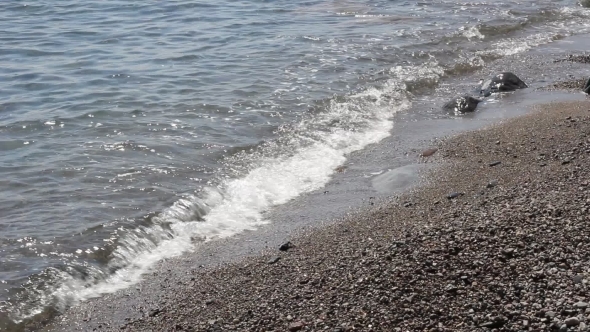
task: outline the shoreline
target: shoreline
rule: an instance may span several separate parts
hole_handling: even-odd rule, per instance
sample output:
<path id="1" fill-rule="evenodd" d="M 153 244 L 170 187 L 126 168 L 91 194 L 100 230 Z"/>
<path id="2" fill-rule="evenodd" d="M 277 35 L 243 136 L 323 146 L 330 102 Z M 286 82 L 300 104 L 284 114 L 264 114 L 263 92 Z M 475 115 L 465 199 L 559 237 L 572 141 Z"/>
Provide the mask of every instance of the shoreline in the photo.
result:
<path id="1" fill-rule="evenodd" d="M 541 330 L 568 327 L 585 331 L 590 290 L 585 284 L 590 281 L 590 256 L 586 239 L 590 234 L 590 220 L 585 216 L 590 208 L 586 164 L 590 147 L 590 102 L 543 104 L 540 111 L 482 130 L 461 134 L 442 143 L 439 152 L 454 167 L 435 172 L 428 185 L 402 196 L 410 205 L 395 202 L 350 216 L 345 220 L 293 240 L 294 247 L 285 253 L 274 252 L 261 257 L 256 257 L 187 279 L 186 294 L 173 294 L 143 318 L 125 325 L 125 330 L 291 330 L 412 330 L 469 331 L 499 328 L 506 331 L 530 328 Z M 460 197 L 448 198 L 451 192 L 461 192 Z"/>
<path id="2" fill-rule="evenodd" d="M 555 203 L 551 209 L 539 210 L 539 217 L 550 218 L 558 211 L 562 219 L 570 216 L 570 199 L 588 205 L 561 188 L 558 194 L 543 195 L 539 188 L 548 189 L 552 184 L 588 188 L 578 179 L 587 173 L 583 168 L 589 141 L 574 142 L 579 136 L 569 128 L 582 129 L 581 134 L 590 134 L 590 101 L 539 104 L 536 111 L 484 129 L 463 133 L 443 141 L 434 157 L 451 164 L 430 174 L 426 183 L 390 202 L 354 212 L 342 219 L 290 238 L 294 247 L 282 253 L 273 246 L 262 255 L 253 253 L 223 266 L 194 270 L 182 277 L 163 278 L 159 297 L 148 303 L 138 303 L 127 312 L 122 324 L 115 326 L 97 317 L 74 315 L 69 323 L 54 325 L 55 329 L 106 330 L 188 330 L 201 331 L 224 330 L 313 330 L 326 328 L 343 331 L 354 329 L 391 331 L 398 327 L 404 330 L 428 329 L 456 331 L 486 330 L 496 326 L 508 331 L 531 327 L 543 330 L 578 315 L 574 303 L 590 301 L 584 283 L 586 276 L 579 265 L 548 261 L 539 271 L 530 259 L 537 257 L 535 241 L 544 240 L 543 234 L 532 242 L 527 235 L 538 233 L 533 226 L 540 224 L 554 230 L 562 241 L 556 243 L 568 247 L 564 230 L 586 231 L 538 221 L 528 224 L 532 212 L 523 207 L 522 200 L 539 205 Z M 561 284 L 583 293 L 556 301 L 551 305 L 535 301 L 540 282 L 556 283 L 554 276 L 561 276 Z M 445 313 L 443 304 L 464 302 L 473 307 Z M 485 300 L 472 305 L 468 300 L 478 297 Z M 495 284 L 492 290 L 480 290 L 482 285 Z M 451 199 L 446 197 L 454 192 L 463 194 Z M 575 177 L 566 182 L 562 179 L 565 174 Z M 490 248 L 479 250 L 482 243 L 489 243 Z M 582 314 L 576 327 L 586 323 Z M 566 152 L 553 158 L 551 151 Z M 494 309 L 481 309 L 485 302 Z M 546 312 L 554 316 L 544 322 Z M 515 309 L 506 314 L 505 306 Z M 515 288 L 513 279 L 521 283 Z"/>
<path id="3" fill-rule="evenodd" d="M 49 326 L 42 316 L 31 328 L 45 330 L 117 330 L 131 322 L 140 320 L 170 301 L 171 295 L 184 292 L 195 281 L 189 279 L 224 268 L 229 264 L 238 264 L 258 258 L 265 252 L 274 257 L 278 252 L 276 248 L 282 243 L 298 237 L 313 236 L 319 230 L 331 227 L 351 218 L 350 214 L 365 214 L 375 208 L 387 203 L 392 197 L 406 197 L 413 194 L 415 182 L 401 189 L 374 195 L 375 189 L 365 177 L 375 177 L 375 169 L 385 173 L 416 164 L 421 161 L 417 156 L 423 150 L 439 144 L 440 139 L 502 122 L 509 121 L 528 113 L 527 108 L 537 103 L 545 103 L 555 100 L 583 100 L 584 96 L 555 91 L 538 93 L 536 88 L 522 90 L 483 107 L 482 112 L 467 115 L 459 119 L 440 118 L 430 121 L 420 121 L 420 112 L 431 107 L 431 102 L 416 100 L 418 110 L 414 109 L 412 113 L 395 115 L 396 128 L 393 134 L 381 143 L 350 155 L 344 172 L 335 174 L 325 189 L 299 197 L 293 202 L 272 209 L 269 219 L 278 221 L 254 231 L 248 231 L 235 236 L 207 243 L 194 252 L 162 261 L 143 277 L 143 281 L 132 287 L 88 301 L 70 308 L 63 314 L 53 318 L 52 313 L 48 314 Z M 429 134 L 423 137 L 414 133 L 409 140 L 405 135 L 414 131 L 425 131 Z M 440 150 L 427 160 L 434 160 L 443 156 Z M 442 166 L 436 163 L 419 164 L 419 166 Z M 571 64 L 565 62 L 564 72 L 569 71 Z M 365 165 L 365 155 L 369 155 L 370 165 Z M 500 112 L 495 112 L 499 105 L 503 108 Z M 507 65 L 500 63 L 493 66 L 500 67 Z M 420 167 L 415 173 L 426 171 Z M 462 85 L 462 78 L 455 79 Z M 537 86 L 544 81 L 536 81 Z M 351 180 L 351 184 L 341 185 Z"/>

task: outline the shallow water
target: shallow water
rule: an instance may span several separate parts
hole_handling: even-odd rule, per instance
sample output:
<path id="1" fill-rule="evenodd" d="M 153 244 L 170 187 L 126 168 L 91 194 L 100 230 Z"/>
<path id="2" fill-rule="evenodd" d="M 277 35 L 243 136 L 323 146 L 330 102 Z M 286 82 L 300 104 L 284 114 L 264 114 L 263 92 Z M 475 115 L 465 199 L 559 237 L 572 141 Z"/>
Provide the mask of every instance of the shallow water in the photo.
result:
<path id="1" fill-rule="evenodd" d="M 503 57 L 514 57 L 570 35 L 590 32 L 590 12 L 571 1 L 504 2 L 500 3 L 452 1 L 415 2 L 399 1 L 216 2 L 188 1 L 145 3 L 110 1 L 9 2 L 0 4 L 0 182 L 0 327 L 32 317 L 53 307 L 59 310 L 76 302 L 127 287 L 141 278 L 141 274 L 160 259 L 191 250 L 195 244 L 229 236 L 271 221 L 264 219 L 264 211 L 325 185 L 348 155 L 392 134 L 393 115 L 417 103 L 440 104 L 441 91 L 457 89 L 440 83 L 447 79 L 458 80 Z M 476 88 L 471 80 L 458 88 L 469 92 Z M 424 110 L 423 117 L 440 117 L 440 112 Z"/>

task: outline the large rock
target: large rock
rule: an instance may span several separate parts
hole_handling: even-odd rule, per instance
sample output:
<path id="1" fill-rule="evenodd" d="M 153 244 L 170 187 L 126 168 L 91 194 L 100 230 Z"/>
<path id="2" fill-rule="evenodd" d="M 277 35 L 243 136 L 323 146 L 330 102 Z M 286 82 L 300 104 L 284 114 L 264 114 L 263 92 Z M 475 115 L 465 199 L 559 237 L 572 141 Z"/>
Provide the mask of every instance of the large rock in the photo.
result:
<path id="1" fill-rule="evenodd" d="M 590 78 L 589 78 L 586 83 L 583 89 L 583 90 L 586 94 L 590 94 Z"/>
<path id="2" fill-rule="evenodd" d="M 510 72 L 505 72 L 498 74 L 483 83 L 480 92 L 480 94 L 486 97 L 490 96 L 493 93 L 504 92 L 508 92 L 528 87 L 526 83 L 522 81 L 519 77 L 514 74 Z"/>
<path id="3" fill-rule="evenodd" d="M 478 104 L 481 100 L 470 96 L 462 96 L 454 99 L 450 101 L 443 105 L 443 109 L 449 112 L 460 113 L 473 112 L 476 108 Z"/>
<path id="4" fill-rule="evenodd" d="M 580 0 L 579 2 L 581 6 L 588 8 L 590 8 L 590 0 Z"/>

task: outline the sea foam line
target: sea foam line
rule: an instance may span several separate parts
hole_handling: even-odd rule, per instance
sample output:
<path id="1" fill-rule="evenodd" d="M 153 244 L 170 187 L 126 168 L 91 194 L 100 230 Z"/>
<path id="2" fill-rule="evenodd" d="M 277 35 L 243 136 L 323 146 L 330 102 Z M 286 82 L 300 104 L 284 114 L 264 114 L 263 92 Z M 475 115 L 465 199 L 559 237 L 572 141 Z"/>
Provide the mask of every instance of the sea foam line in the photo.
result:
<path id="1" fill-rule="evenodd" d="M 344 163 L 348 154 L 380 141 L 389 135 L 393 125 L 391 118 L 394 113 L 408 108 L 410 104 L 405 92 L 404 78 L 408 80 L 419 79 L 419 75 L 400 72 L 397 78 L 379 89 L 370 88 L 361 93 L 348 97 L 345 103 L 333 101 L 327 111 L 300 123 L 300 131 L 333 123 L 335 119 L 348 123 L 342 126 L 315 132 L 290 154 L 261 160 L 258 167 L 254 168 L 243 177 L 225 180 L 217 187 L 206 188 L 202 197 L 188 196 L 179 200 L 169 208 L 153 219 L 153 225 L 139 227 L 128 231 L 120 238 L 107 267 L 103 269 L 88 266 L 86 275 L 82 279 L 75 273 L 53 269 L 55 290 L 36 293 L 36 306 L 32 308 L 25 303 L 11 309 L 11 317 L 17 322 L 40 313 L 49 305 L 62 309 L 88 299 L 128 288 L 141 280 L 144 273 L 161 260 L 180 255 L 195 248 L 195 240 L 208 241 L 231 236 L 247 230 L 254 229 L 269 222 L 263 218 L 263 213 L 274 206 L 283 204 L 298 196 L 321 188 L 330 180 L 335 168 Z M 423 72 L 432 75 L 432 68 Z"/>

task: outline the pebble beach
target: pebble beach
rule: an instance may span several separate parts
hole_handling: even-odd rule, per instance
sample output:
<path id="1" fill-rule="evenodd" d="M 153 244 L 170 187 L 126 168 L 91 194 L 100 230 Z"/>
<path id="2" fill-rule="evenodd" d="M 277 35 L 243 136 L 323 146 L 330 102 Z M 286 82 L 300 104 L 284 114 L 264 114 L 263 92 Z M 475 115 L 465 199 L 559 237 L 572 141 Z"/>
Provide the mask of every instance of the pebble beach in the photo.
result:
<path id="1" fill-rule="evenodd" d="M 425 147 L 429 156 L 417 158 L 416 162 L 436 163 L 437 167 L 424 173 L 422 185 L 389 201 L 350 213 L 347 217 L 311 232 L 291 238 L 288 245 L 223 266 L 192 273 L 180 279 L 165 279 L 161 286 L 168 289 L 160 295 L 158 303 L 138 304 L 128 309 L 137 315 L 117 324 L 88 313 L 86 319 L 67 324 L 69 330 L 182 331 L 587 331 L 590 326 L 590 217 L 590 173 L 586 167 L 590 153 L 590 101 L 552 103 L 534 106 L 533 112 L 480 130 L 464 133 L 445 139 L 439 146 Z"/>

